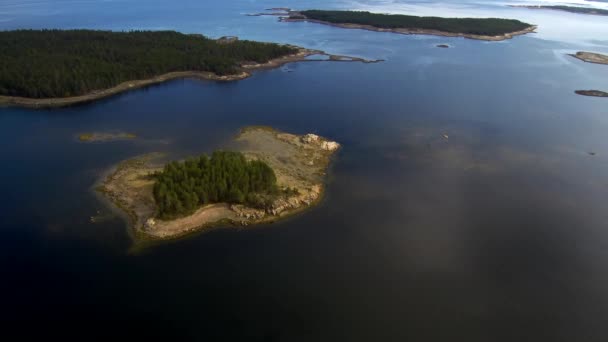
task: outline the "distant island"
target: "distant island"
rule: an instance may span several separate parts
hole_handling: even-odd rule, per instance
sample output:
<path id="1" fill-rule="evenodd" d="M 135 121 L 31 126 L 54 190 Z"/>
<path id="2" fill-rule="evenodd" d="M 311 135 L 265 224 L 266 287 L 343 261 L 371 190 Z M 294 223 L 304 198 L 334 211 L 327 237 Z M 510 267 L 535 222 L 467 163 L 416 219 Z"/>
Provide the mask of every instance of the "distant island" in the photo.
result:
<path id="1" fill-rule="evenodd" d="M 588 7 L 582 7 L 559 5 L 540 5 L 536 6 L 532 5 L 511 5 L 511 7 L 518 7 L 532 9 L 540 9 L 555 10 L 564 11 L 572 13 L 582 14 L 595 15 L 608 16 L 608 10 L 594 8 Z"/>
<path id="2" fill-rule="evenodd" d="M 136 134 L 124 132 L 91 132 L 89 133 L 82 133 L 78 135 L 78 140 L 81 142 L 88 142 L 86 143 L 95 142 L 107 142 L 121 140 L 131 140 L 137 138 Z"/>
<path id="3" fill-rule="evenodd" d="M 590 52 L 579 51 L 575 54 L 571 54 L 569 55 L 585 62 L 591 63 L 608 65 L 608 56 L 602 54 Z M 575 93 L 579 95 L 587 96 L 600 97 L 608 97 L 608 93 L 603 91 L 597 90 L 576 90 Z"/>
<path id="4" fill-rule="evenodd" d="M 589 52 L 580 51 L 575 54 L 570 54 L 570 56 L 574 57 L 581 60 L 585 62 L 591 63 L 602 64 L 608 65 L 608 55 L 604 55 L 602 54 L 590 52 Z"/>
<path id="5" fill-rule="evenodd" d="M 240 40 L 236 37 L 225 37 L 215 40 L 199 34 L 187 34 L 171 31 L 136 31 L 122 32 L 87 30 L 16 30 L 0 32 L 0 104 L 33 107 L 56 107 L 95 100 L 133 89 L 178 78 L 191 77 L 222 81 L 240 80 L 249 77 L 254 70 L 277 67 L 290 62 L 312 61 L 306 58 L 313 55 L 327 55 L 329 61 L 347 61 L 376 62 L 343 56 L 331 56 L 322 51 L 305 49 L 296 46 Z"/>
<path id="6" fill-rule="evenodd" d="M 575 93 L 579 95 L 597 97 L 608 97 L 608 92 L 601 91 L 597 90 L 576 90 Z"/>
<path id="7" fill-rule="evenodd" d="M 281 16 L 280 20 L 284 22 L 291 22 L 306 21 L 346 28 L 398 33 L 403 34 L 423 34 L 453 37 L 461 37 L 473 39 L 492 41 L 498 41 L 512 38 L 518 35 L 534 32 L 536 26 L 512 19 L 488 18 L 457 18 L 425 17 L 406 15 L 373 13 L 361 11 L 311 10 L 298 11 L 286 10 L 282 15 L 275 12 L 254 14 L 255 15 L 277 15 Z"/>
<path id="8" fill-rule="evenodd" d="M 158 156 L 153 154 L 124 161 L 101 183 L 97 190 L 128 214 L 136 237 L 142 239 L 171 239 L 199 230 L 219 225 L 242 226 L 275 221 L 301 211 L 319 202 L 323 192 L 324 178 L 332 156 L 339 148 L 339 144 L 313 134 L 297 135 L 282 132 L 266 127 L 255 127 L 244 128 L 234 141 L 240 147 L 235 151 L 217 151 L 209 156 L 204 155 L 182 161 L 174 161 L 164 165 L 153 165 Z"/>

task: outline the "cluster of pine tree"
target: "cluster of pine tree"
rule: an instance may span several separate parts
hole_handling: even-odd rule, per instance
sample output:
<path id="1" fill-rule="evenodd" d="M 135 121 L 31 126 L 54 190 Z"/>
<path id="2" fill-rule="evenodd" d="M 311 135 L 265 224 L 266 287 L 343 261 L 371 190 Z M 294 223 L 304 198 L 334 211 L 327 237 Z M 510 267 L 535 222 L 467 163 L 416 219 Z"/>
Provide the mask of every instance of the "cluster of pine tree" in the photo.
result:
<path id="1" fill-rule="evenodd" d="M 166 165 L 163 171 L 155 175 L 157 179 L 153 191 L 154 197 L 159 210 L 159 217 L 163 219 L 170 219 L 190 214 L 204 204 L 224 202 L 231 203 L 244 203 L 256 207 L 263 207 L 269 204 L 278 192 L 275 173 L 267 164 L 261 161 L 247 161 L 240 152 L 215 151 L 210 157 L 204 155 L 181 162 L 172 162 Z"/>
<path id="2" fill-rule="evenodd" d="M 248 41 L 236 41 L 226 44 L 198 35 L 191 35 L 170 31 L 141 31 L 119 32 L 88 30 L 15 30 L 13 31 L 0 31 L 0 95 L 17 96 L 36 98 L 64 97 L 80 95 L 97 90 L 110 88 L 126 81 L 149 78 L 173 71 L 207 71 L 222 75 L 234 73 L 243 62 L 254 62 L 263 63 L 275 58 L 294 53 L 294 48 L 277 44 Z"/>
<path id="3" fill-rule="evenodd" d="M 312 19 L 334 23 L 347 23 L 364 25 L 368 25 L 381 28 L 396 28 L 437 30 L 443 32 L 494 36 L 524 30 L 532 25 L 513 19 L 487 18 L 457 18 L 425 17 L 405 15 L 400 15 L 380 14 L 361 11 L 336 11 L 314 10 L 301 11 L 306 17 Z"/>

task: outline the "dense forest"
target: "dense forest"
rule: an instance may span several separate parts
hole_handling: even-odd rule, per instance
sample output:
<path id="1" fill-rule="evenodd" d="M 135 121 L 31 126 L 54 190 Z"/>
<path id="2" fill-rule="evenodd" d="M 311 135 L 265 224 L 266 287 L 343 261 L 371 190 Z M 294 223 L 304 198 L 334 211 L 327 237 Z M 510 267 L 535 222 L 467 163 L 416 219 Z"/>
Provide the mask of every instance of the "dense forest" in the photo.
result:
<path id="1" fill-rule="evenodd" d="M 181 162 L 172 162 L 166 165 L 163 171 L 156 174 L 156 180 L 153 192 L 159 211 L 159 217 L 163 219 L 170 219 L 190 214 L 204 204 L 224 202 L 231 203 L 244 203 L 253 207 L 264 208 L 272 201 L 278 192 L 275 173 L 267 164 L 261 161 L 247 161 L 241 153 L 234 152 L 216 151 L 209 157 L 204 155 Z"/>
<path id="2" fill-rule="evenodd" d="M 19 96 L 35 98 L 65 97 L 85 94 L 95 90 L 110 88 L 126 81 L 149 78 L 172 71 L 207 71 L 222 75 L 234 73 L 242 62 L 266 62 L 272 59 L 297 52 L 294 48 L 276 44 L 239 40 L 227 43 L 207 38 L 201 35 L 191 35 L 170 31 L 141 31 L 119 32 L 87 30 L 17 30 L 13 31 L 0 31 L 0 95 Z"/>
<path id="3" fill-rule="evenodd" d="M 532 25 L 513 19 L 483 18 L 456 18 L 424 17 L 405 15 L 398 15 L 380 14 L 358 11 L 339 11 L 307 10 L 300 13 L 310 19 L 318 20 L 333 23 L 346 23 L 368 25 L 380 28 L 390 28 L 419 29 L 437 30 L 444 32 L 494 36 L 519 31 L 530 27 Z"/>

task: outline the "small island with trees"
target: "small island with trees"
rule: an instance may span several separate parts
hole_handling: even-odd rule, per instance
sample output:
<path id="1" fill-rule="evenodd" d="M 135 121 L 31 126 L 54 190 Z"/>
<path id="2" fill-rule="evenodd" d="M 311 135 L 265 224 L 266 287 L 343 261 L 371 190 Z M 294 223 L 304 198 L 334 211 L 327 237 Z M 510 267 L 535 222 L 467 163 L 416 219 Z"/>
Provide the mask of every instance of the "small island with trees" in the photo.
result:
<path id="1" fill-rule="evenodd" d="M 136 240 L 172 239 L 189 233 L 216 226 L 244 226 L 275 221 L 306 209 L 319 202 L 323 193 L 325 178 L 332 156 L 340 148 L 339 144 L 314 134 L 296 135 L 282 132 L 266 127 L 253 126 L 242 129 L 235 139 L 235 149 L 231 151 L 215 151 L 209 156 L 203 155 L 179 161 L 173 161 L 163 165 L 156 163 L 162 157 L 158 154 L 150 154 L 122 162 L 101 182 L 97 189 L 106 198 L 128 215 Z"/>
<path id="2" fill-rule="evenodd" d="M 489 18 L 460 18 L 426 17 L 396 14 L 384 14 L 361 11 L 327 10 L 306 10 L 300 11 L 286 10 L 279 19 L 284 22 L 294 22 L 305 21 L 335 26 L 343 28 L 358 29 L 405 34 L 422 34 L 452 37 L 461 37 L 473 39 L 492 41 L 498 41 L 512 38 L 516 36 L 534 32 L 536 26 L 513 19 Z M 268 15 L 278 15 L 273 12 Z"/>
<path id="3" fill-rule="evenodd" d="M 123 32 L 88 30 L 15 30 L 0 32 L 0 104 L 30 107 L 55 107 L 90 101 L 110 96 L 122 92 L 178 78 L 190 77 L 222 81 L 240 80 L 249 77 L 254 70 L 280 67 L 288 62 L 315 61 L 307 57 L 314 55 L 329 55 L 321 51 L 307 49 L 295 46 L 240 40 L 236 37 L 225 37 L 215 40 L 199 34 L 185 34 L 173 31 L 133 31 Z M 375 62 L 362 59 L 340 56 L 342 61 Z M 326 59 L 335 62 L 335 57 Z"/>
<path id="4" fill-rule="evenodd" d="M 519 7 L 531 9 L 541 9 L 562 11 L 579 14 L 596 15 L 604 16 L 608 16 L 608 10 L 601 9 L 589 7 L 580 7 L 576 6 L 556 5 L 511 5 L 511 7 Z"/>

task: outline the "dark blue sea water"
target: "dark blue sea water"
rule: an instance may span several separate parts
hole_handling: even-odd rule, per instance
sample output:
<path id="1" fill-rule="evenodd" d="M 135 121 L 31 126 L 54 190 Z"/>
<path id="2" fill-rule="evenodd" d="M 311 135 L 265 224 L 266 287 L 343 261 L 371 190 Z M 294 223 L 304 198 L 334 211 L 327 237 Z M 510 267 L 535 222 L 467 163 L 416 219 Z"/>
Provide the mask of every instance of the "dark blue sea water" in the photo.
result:
<path id="1" fill-rule="evenodd" d="M 277 341 L 605 341 L 608 337 L 608 100 L 574 95 L 574 89 L 608 89 L 608 67 L 583 63 L 564 54 L 584 50 L 608 53 L 606 18 L 508 8 L 499 2 L 307 1 L 28 1 L 4 0 L 0 2 L 0 29 L 31 28 L 168 29 L 291 43 L 336 53 L 387 60 L 378 64 L 314 62 L 288 65 L 235 83 L 178 80 L 90 104 L 51 110 L 0 109 L 0 235 L 2 334 L 72 338 Z M 333 163 L 323 204 L 285 222 L 249 229 L 223 229 L 164 244 L 133 254 L 125 222 L 96 198 L 93 188 L 101 174 L 123 159 L 158 150 L 179 158 L 223 147 L 241 127 L 249 125 L 268 125 L 294 133 L 314 132 L 340 142 L 344 146 Z M 275 6 L 363 9 L 424 14 L 516 17 L 540 25 L 538 33 L 499 43 L 449 38 L 398 35 L 332 28 L 320 25 L 277 23 L 276 18 L 243 16 Z M 136 140 L 82 145 L 75 138 L 80 132 L 121 131 L 137 133 Z M 91 224 L 90 217 L 97 214 L 106 219 Z M 450 49 L 435 48 L 440 43 L 450 44 Z"/>

